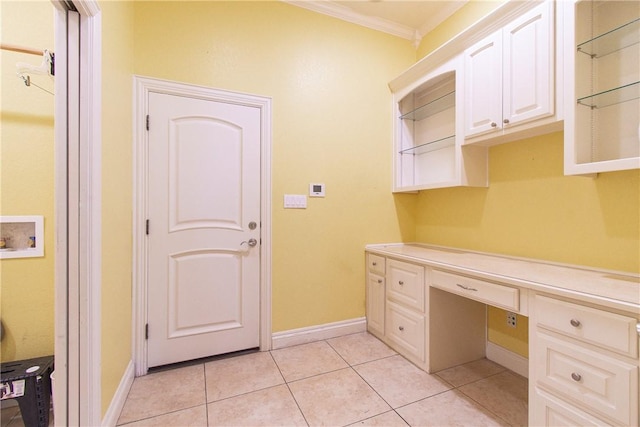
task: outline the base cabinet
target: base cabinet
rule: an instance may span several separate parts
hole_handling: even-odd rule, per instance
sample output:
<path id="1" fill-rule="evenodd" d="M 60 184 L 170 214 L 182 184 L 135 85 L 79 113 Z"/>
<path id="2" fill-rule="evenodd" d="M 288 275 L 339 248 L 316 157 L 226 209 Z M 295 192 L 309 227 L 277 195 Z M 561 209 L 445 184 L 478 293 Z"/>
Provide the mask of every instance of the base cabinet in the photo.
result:
<path id="1" fill-rule="evenodd" d="M 367 329 L 422 370 L 432 373 L 486 357 L 486 305 L 504 308 L 529 318 L 529 394 L 529 426 L 638 426 L 640 418 L 640 308 L 636 299 L 640 276 L 622 272 L 613 272 L 477 253 L 418 244 L 372 245 L 367 247 Z"/>
<path id="2" fill-rule="evenodd" d="M 483 358 L 486 353 L 486 304 L 431 287 L 434 270 L 423 265 L 368 253 L 366 257 L 367 261 L 366 313 L 367 321 L 367 330 L 421 369 L 431 373 Z"/>
<path id="3" fill-rule="evenodd" d="M 563 419 L 572 420 L 572 424 L 560 425 L 638 425 L 638 378 L 639 374 L 637 322 L 636 318 L 541 295 L 535 295 L 533 303 L 533 320 L 530 324 L 530 399 L 535 400 L 531 406 L 530 425 L 553 425 Z"/>
<path id="4" fill-rule="evenodd" d="M 368 331 L 377 336 L 384 336 L 385 324 L 385 258 L 371 254 L 366 254 L 367 264 L 367 274 L 366 301 L 367 327 Z"/>

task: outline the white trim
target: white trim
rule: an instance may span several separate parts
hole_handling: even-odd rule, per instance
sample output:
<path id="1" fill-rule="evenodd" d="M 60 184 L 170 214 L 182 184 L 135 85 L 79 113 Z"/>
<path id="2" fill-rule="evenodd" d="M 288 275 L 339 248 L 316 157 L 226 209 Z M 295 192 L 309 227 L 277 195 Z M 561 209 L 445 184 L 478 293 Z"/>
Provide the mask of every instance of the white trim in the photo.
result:
<path id="1" fill-rule="evenodd" d="M 66 78 L 60 78 L 67 75 L 66 56 L 66 12 L 58 3 L 54 2 L 55 9 L 54 14 L 56 65 L 55 91 L 54 102 L 54 147 L 55 168 L 54 181 L 55 192 L 54 201 L 55 206 L 54 247 L 55 256 L 54 303 L 54 347 L 55 367 L 57 374 L 53 394 L 55 420 L 58 425 L 68 425 L 67 417 L 68 387 L 67 373 L 69 369 L 67 364 L 69 350 L 68 323 L 69 319 L 67 286 L 68 276 L 67 205 L 67 109 L 67 93 Z"/>
<path id="2" fill-rule="evenodd" d="M 380 17 L 368 15 L 357 12 L 346 6 L 325 0 L 318 1 L 310 0 L 297 1 L 295 0 L 281 0 L 291 5 L 299 7 L 336 18 L 362 26 L 406 39 L 412 41 L 416 49 L 420 44 L 423 37 L 466 4 L 466 1 L 453 1 L 448 3 L 434 15 L 425 17 L 426 22 L 418 28 L 416 28 Z"/>
<path id="3" fill-rule="evenodd" d="M 101 127 L 101 21 L 99 4 L 94 0 L 76 0 L 72 2 L 79 12 L 67 12 L 68 3 L 58 0 L 52 0 L 54 11 L 56 62 L 54 131 L 55 135 L 55 294 L 55 329 L 54 348 L 56 368 L 56 385 L 53 391 L 55 406 L 55 421 L 57 425 L 95 425 L 100 421 L 101 403 L 101 336 L 100 317 L 101 295 Z M 74 71 L 72 95 L 68 97 L 69 59 Z M 71 58 L 67 56 L 68 51 L 79 52 Z"/>
<path id="4" fill-rule="evenodd" d="M 133 361 L 130 361 L 124 373 L 102 421 L 102 426 L 115 426 L 121 413 L 134 380 L 134 365 Z"/>
<path id="5" fill-rule="evenodd" d="M 134 76 L 133 136 L 134 140 L 133 151 L 133 276 L 133 320 L 132 345 L 136 376 L 146 375 L 148 369 L 147 356 L 147 344 L 144 334 L 147 317 L 147 240 L 144 236 L 145 222 L 148 216 L 147 197 L 147 150 L 148 136 L 145 126 L 145 120 L 148 110 L 148 94 L 152 92 L 232 103 L 259 108 L 261 112 L 261 227 L 260 316 L 260 350 L 265 351 L 271 350 L 271 201 L 272 197 L 271 182 L 271 148 L 272 144 L 271 113 L 271 98 L 265 97 L 140 76 Z"/>
<path id="6" fill-rule="evenodd" d="M 272 339 L 272 349 L 276 349 L 318 341 L 366 331 L 366 317 L 352 319 L 308 327 L 301 328 L 274 333 Z"/>
<path id="7" fill-rule="evenodd" d="M 389 87 L 393 92 L 406 94 L 422 83 L 421 79 L 435 68 L 455 56 L 460 54 L 466 49 L 504 26 L 517 17 L 541 3 L 541 0 L 525 0 L 523 1 L 507 1 L 460 33 L 455 36 L 413 65 L 389 83 Z"/>
<path id="8" fill-rule="evenodd" d="M 490 360 L 528 379 L 529 360 L 526 358 L 494 343 L 487 341 L 486 352 L 486 357 Z"/>
<path id="9" fill-rule="evenodd" d="M 96 425 L 101 418 L 101 339 L 102 225 L 102 195 L 101 96 L 101 17 L 98 4 L 94 2 L 83 1 L 74 3 L 81 14 L 80 23 L 80 174 L 80 203 L 85 209 L 80 211 L 80 294 L 81 298 L 80 313 L 80 326 L 81 396 L 80 418 L 83 425 Z"/>
<path id="10" fill-rule="evenodd" d="M 416 40 L 417 31 L 411 27 L 378 17 L 364 15 L 356 12 L 345 6 L 325 1 L 295 1 L 283 0 L 283 2 L 299 7 L 336 18 L 359 25 L 403 38 L 415 42 Z"/>

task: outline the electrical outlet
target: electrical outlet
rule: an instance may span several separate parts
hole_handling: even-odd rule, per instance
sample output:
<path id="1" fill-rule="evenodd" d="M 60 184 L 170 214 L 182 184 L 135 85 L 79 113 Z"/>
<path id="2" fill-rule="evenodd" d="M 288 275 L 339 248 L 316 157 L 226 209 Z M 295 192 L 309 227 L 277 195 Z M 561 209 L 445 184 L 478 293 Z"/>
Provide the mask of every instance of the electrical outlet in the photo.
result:
<path id="1" fill-rule="evenodd" d="M 507 312 L 507 325 L 513 328 L 516 328 L 517 324 L 517 316 L 516 314 L 511 312 Z"/>

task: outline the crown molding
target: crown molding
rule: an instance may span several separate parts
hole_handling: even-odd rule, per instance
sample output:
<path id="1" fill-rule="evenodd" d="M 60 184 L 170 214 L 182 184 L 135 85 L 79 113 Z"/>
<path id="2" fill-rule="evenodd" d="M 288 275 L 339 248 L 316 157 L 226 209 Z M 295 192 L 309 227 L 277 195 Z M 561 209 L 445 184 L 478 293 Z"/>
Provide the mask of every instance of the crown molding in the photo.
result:
<path id="1" fill-rule="evenodd" d="M 415 43 L 419 43 L 421 37 L 415 29 L 392 21 L 381 18 L 363 15 L 341 5 L 327 1 L 319 1 L 313 0 L 309 1 L 283 0 L 282 1 L 292 5 L 323 14 L 366 27 L 400 37 L 411 41 Z"/>
<path id="2" fill-rule="evenodd" d="M 429 18 L 429 20 L 422 25 L 417 31 L 416 39 L 418 39 L 418 42 L 427 34 L 434 29 L 441 23 L 451 16 L 461 8 L 468 2 L 466 1 L 451 1 L 446 8 L 440 10 L 435 14 Z"/>

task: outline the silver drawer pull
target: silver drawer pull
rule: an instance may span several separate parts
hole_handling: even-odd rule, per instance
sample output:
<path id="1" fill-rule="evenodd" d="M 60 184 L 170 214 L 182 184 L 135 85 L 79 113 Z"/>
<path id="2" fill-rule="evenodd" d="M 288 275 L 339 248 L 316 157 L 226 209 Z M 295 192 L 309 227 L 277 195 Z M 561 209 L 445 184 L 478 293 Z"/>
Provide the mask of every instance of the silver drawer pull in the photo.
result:
<path id="1" fill-rule="evenodd" d="M 581 381 L 582 378 L 580 374 L 574 372 L 574 373 L 571 374 L 571 378 L 575 381 L 577 382 Z"/>
<path id="2" fill-rule="evenodd" d="M 399 326 L 399 330 L 402 331 L 404 330 L 404 327 L 403 326 Z"/>
<path id="3" fill-rule="evenodd" d="M 455 284 L 459 287 L 465 290 L 474 291 L 478 291 L 477 289 L 473 288 L 460 284 Z"/>
<path id="4" fill-rule="evenodd" d="M 402 286 L 403 284 L 404 286 L 404 282 L 402 281 L 398 281 L 398 284 Z"/>
<path id="5" fill-rule="evenodd" d="M 381 283 L 383 282 L 382 279 L 377 279 L 379 280 L 376 282 Z"/>
<path id="6" fill-rule="evenodd" d="M 581 322 L 579 320 L 575 319 L 571 319 L 570 322 L 571 325 L 576 328 L 581 326 Z"/>

